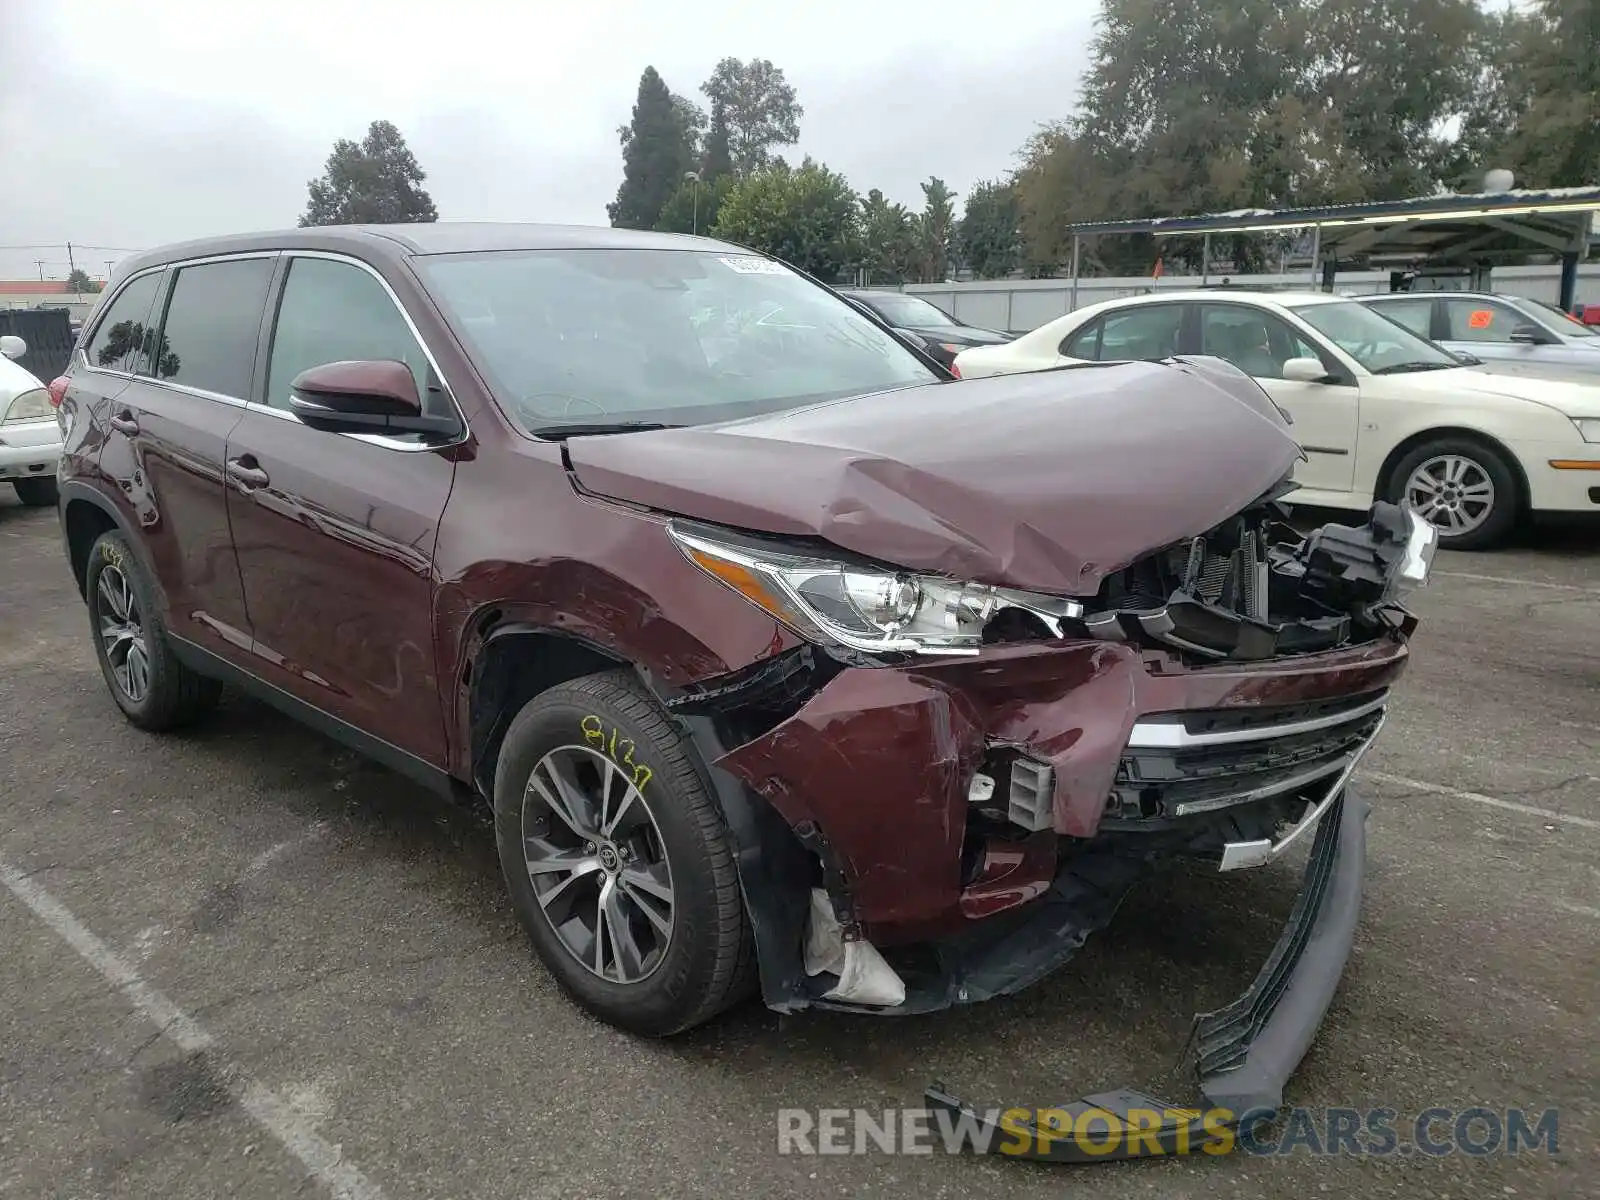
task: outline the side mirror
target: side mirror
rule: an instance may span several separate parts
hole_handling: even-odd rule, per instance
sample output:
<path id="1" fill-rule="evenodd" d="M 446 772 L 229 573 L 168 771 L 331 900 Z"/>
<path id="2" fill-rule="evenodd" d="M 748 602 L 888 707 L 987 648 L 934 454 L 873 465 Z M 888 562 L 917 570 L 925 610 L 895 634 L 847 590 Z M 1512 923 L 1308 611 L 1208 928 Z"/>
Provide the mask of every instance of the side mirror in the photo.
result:
<path id="1" fill-rule="evenodd" d="M 0 354 L 8 359 L 17 360 L 27 353 L 27 345 L 24 339 L 18 336 L 9 334 L 0 336 Z"/>
<path id="2" fill-rule="evenodd" d="M 1554 340 L 1550 335 L 1536 325 L 1530 324 L 1523 324 L 1514 328 L 1509 336 L 1509 340 L 1513 343 L 1533 345 L 1540 345 L 1551 344 Z"/>
<path id="3" fill-rule="evenodd" d="M 459 432 L 459 422 L 453 417 L 426 414 L 411 368 L 402 362 L 393 360 L 354 360 L 329 363 L 306 369 L 292 381 L 289 407 L 302 422 L 313 428 L 334 432 L 400 433 L 405 432 L 449 434 Z"/>
<path id="4" fill-rule="evenodd" d="M 1282 376 L 1285 380 L 1311 383 L 1324 382 L 1329 378 L 1329 371 L 1319 359 L 1311 357 L 1294 357 L 1286 360 L 1282 366 Z"/>

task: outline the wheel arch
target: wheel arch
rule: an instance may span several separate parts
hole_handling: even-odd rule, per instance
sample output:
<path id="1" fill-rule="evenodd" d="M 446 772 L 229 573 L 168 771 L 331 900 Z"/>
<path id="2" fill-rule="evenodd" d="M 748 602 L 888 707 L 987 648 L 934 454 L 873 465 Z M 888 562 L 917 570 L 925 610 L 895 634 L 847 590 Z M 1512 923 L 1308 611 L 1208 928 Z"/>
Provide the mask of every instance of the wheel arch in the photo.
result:
<path id="1" fill-rule="evenodd" d="M 159 579 L 148 568 L 143 545 L 113 504 L 96 490 L 80 482 L 68 481 L 60 485 L 60 506 L 63 536 L 68 559 L 80 598 L 86 598 L 89 553 L 96 540 L 105 533 L 114 530 L 121 532 L 147 568 L 146 573 L 164 604 Z"/>
<path id="2" fill-rule="evenodd" d="M 1526 511 L 1531 497 L 1529 480 L 1520 461 L 1500 439 L 1479 429 L 1463 426 L 1445 425 L 1430 427 L 1408 435 L 1392 448 L 1384 460 L 1378 473 L 1374 498 L 1384 498 L 1389 495 L 1394 473 L 1400 462 L 1416 448 L 1430 441 L 1455 438 L 1477 443 L 1494 452 L 1507 463 L 1512 472 L 1518 487 L 1518 511 Z"/>

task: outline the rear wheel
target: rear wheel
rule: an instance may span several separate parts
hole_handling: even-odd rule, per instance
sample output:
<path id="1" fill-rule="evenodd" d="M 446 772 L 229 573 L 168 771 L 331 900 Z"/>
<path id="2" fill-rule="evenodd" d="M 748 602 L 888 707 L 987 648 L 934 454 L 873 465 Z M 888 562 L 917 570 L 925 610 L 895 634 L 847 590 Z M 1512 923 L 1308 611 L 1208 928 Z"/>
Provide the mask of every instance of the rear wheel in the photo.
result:
<path id="1" fill-rule="evenodd" d="M 1502 542 L 1516 524 L 1522 500 L 1519 476 L 1501 453 L 1485 444 L 1469 438 L 1443 437 L 1416 446 L 1396 464 L 1388 486 L 1389 499 L 1412 507 L 1438 527 L 1441 547 L 1460 550 L 1484 549 Z"/>
<path id="2" fill-rule="evenodd" d="M 221 694 L 220 682 L 196 674 L 175 657 L 153 600 L 154 590 L 144 569 L 120 531 L 112 530 L 101 535 L 91 548 L 86 576 L 87 601 L 97 656 L 112 697 L 132 724 L 156 732 L 188 724 L 214 707 Z"/>
<path id="3" fill-rule="evenodd" d="M 709 1019 L 748 993 L 753 982 L 754 953 L 738 880 L 732 841 L 721 812 L 694 765 L 693 748 L 631 673 L 619 670 L 562 684 L 529 701 L 507 731 L 498 763 L 494 792 L 496 837 L 503 870 L 517 913 L 542 960 L 570 996 L 597 1016 L 624 1029 L 655 1036 L 670 1035 Z"/>
<path id="4" fill-rule="evenodd" d="M 57 505 L 59 496 L 57 480 L 51 475 L 18 479 L 12 482 L 19 500 L 23 505 L 33 507 L 51 507 Z"/>

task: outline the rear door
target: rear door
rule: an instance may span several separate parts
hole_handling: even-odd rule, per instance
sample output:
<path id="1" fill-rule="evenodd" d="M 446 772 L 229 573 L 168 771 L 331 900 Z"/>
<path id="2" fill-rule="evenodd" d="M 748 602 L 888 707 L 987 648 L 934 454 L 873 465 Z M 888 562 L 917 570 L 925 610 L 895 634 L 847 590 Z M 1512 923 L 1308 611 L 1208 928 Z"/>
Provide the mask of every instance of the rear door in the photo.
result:
<path id="1" fill-rule="evenodd" d="M 257 674 L 310 705 L 435 765 L 445 764 L 444 720 L 436 674 L 432 632 L 433 558 L 438 523 L 453 484 L 455 454 L 411 435 L 395 437 L 319 432 L 301 423 L 288 407 L 291 380 L 307 368 L 339 360 L 403 360 L 416 372 L 422 396 L 438 381 L 413 327 L 376 271 L 352 259 L 331 255 L 287 253 L 271 319 L 262 330 L 260 389 L 227 440 L 227 504 L 248 606 Z"/>
<path id="2" fill-rule="evenodd" d="M 1303 487 L 1345 493 L 1352 488 L 1359 413 L 1359 389 L 1340 362 L 1274 313 L 1244 303 L 1198 303 L 1198 352 L 1219 357 L 1247 372 L 1293 419 L 1292 433 L 1308 457 L 1294 468 L 1294 480 Z M 1292 357 L 1321 360 L 1330 373 L 1328 382 L 1301 382 L 1283 378 L 1283 364 Z"/>
<path id="3" fill-rule="evenodd" d="M 96 405 L 103 410 L 106 434 L 97 469 L 146 549 L 165 598 L 167 627 L 175 634 L 236 662 L 246 660 L 249 637 L 243 591 L 228 523 L 223 478 L 226 437 L 242 415 L 251 388 L 259 330 L 275 255 L 259 254 L 176 265 L 167 274 L 143 330 L 131 310 L 124 316 L 115 301 L 86 348 L 94 370 L 111 363 L 126 370 L 122 386 L 110 385 Z"/>

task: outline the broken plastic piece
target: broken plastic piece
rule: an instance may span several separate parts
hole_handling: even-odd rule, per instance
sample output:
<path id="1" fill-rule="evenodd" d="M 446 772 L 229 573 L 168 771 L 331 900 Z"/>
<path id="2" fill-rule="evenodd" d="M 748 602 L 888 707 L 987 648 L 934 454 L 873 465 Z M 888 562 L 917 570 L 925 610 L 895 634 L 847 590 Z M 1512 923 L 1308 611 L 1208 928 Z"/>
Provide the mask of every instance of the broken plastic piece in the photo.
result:
<path id="1" fill-rule="evenodd" d="M 897 1007 L 906 1001 L 905 983 L 870 942 L 858 939 L 847 942 L 827 894 L 822 888 L 811 890 L 810 913 L 805 944 L 805 968 L 807 975 L 833 974 L 839 976 L 839 983 L 823 995 L 827 999 L 878 1007 Z"/>

